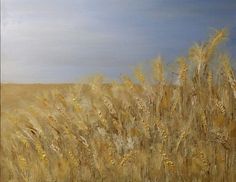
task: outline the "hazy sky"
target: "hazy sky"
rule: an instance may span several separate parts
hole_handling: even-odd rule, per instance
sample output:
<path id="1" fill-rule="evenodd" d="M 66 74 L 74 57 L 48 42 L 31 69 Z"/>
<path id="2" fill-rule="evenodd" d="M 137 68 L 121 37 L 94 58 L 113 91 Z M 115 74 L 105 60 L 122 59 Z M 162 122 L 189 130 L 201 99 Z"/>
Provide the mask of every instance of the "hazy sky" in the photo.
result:
<path id="1" fill-rule="evenodd" d="M 209 33 L 215 28 L 229 27 L 230 33 L 230 39 L 226 45 L 235 61 L 236 55 L 236 0 L 2 0 L 2 7 L 1 55 L 1 78 L 3 82 L 74 82 L 91 74 L 98 73 L 102 73 L 111 78 L 118 78 L 121 73 L 131 73 L 134 66 L 141 63 L 147 63 L 156 56 L 161 55 L 170 62 L 177 56 L 186 54 L 188 49 L 193 42 L 205 40 Z"/>

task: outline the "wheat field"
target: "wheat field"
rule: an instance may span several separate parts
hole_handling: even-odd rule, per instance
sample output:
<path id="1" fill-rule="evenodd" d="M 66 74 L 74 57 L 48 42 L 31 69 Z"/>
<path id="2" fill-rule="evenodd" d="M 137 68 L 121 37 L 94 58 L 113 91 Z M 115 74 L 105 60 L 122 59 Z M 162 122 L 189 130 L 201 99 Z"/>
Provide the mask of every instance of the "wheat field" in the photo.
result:
<path id="1" fill-rule="evenodd" d="M 159 57 L 154 60 L 151 66 L 153 71 L 152 78 L 147 77 L 140 67 L 134 70 L 136 81 L 124 75 L 120 81 L 105 83 L 102 76 L 98 76 L 83 84 L 53 85 L 1 85 L 1 182 L 81 182 L 90 181 L 113 182 L 131 182 L 187 181 L 210 181 L 231 182 L 236 181 L 236 81 L 231 64 L 232 60 L 225 50 L 221 49 L 220 45 L 228 37 L 227 30 L 223 29 L 215 32 L 207 41 L 193 45 L 189 50 L 189 55 L 177 58 L 176 82 L 173 83 L 169 81 L 163 58 Z"/>

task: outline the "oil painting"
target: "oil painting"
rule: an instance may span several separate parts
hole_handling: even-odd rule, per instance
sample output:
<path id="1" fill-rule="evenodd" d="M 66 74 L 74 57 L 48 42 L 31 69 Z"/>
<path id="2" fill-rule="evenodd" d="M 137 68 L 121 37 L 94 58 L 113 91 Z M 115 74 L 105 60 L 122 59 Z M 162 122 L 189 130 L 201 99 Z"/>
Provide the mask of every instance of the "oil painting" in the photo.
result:
<path id="1" fill-rule="evenodd" d="M 236 0 L 110 0 L 2 0 L 1 5 L 1 177 L 0 182 L 211 182 L 236 182 L 236 10 Z"/>

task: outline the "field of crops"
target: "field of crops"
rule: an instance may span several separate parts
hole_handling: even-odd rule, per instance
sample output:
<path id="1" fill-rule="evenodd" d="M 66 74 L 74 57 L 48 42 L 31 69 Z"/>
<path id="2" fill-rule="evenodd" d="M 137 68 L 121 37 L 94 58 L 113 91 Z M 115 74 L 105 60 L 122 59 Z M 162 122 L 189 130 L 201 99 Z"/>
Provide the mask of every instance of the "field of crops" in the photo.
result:
<path id="1" fill-rule="evenodd" d="M 147 77 L 140 67 L 134 71 L 136 81 L 124 75 L 119 82 L 103 83 L 103 76 L 97 76 L 86 84 L 54 85 L 2 85 L 1 138 L 1 181 L 20 182 L 56 182 L 99 181 L 103 182 L 120 181 L 154 182 L 165 181 L 226 181 L 232 182 L 236 180 L 236 80 L 230 62 L 234 61 L 219 46 L 227 37 L 227 31 L 223 29 L 215 32 L 206 42 L 193 45 L 187 56 L 177 58 L 178 68 L 176 72 L 176 82 L 172 83 L 168 79 L 163 58 L 158 57 L 151 66 L 153 71 L 152 78 Z"/>

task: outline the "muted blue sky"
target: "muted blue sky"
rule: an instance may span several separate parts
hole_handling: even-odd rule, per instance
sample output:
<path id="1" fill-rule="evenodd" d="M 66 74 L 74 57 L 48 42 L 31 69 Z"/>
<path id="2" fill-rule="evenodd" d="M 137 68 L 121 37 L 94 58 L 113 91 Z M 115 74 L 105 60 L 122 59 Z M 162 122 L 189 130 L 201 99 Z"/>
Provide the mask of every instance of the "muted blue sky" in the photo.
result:
<path id="1" fill-rule="evenodd" d="M 230 37 L 225 46 L 229 49 L 235 62 L 236 54 L 236 0 L 2 0 L 1 62 L 2 68 L 2 82 L 70 82 L 77 81 L 91 74 L 102 73 L 106 76 L 112 78 L 117 78 L 122 74 L 131 73 L 134 67 L 138 64 L 143 64 L 148 63 L 157 56 L 162 55 L 170 64 L 179 55 L 185 55 L 188 49 L 194 42 L 205 40 L 210 32 L 215 28 L 229 27 Z"/>

